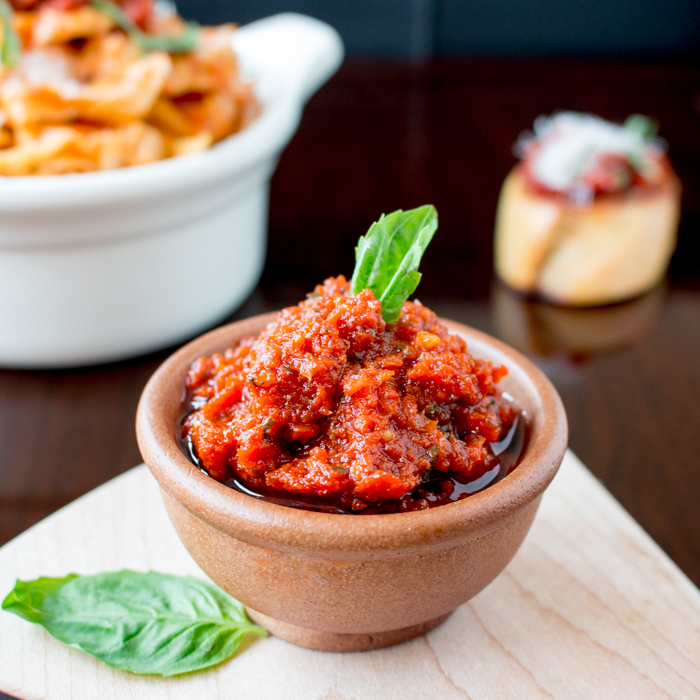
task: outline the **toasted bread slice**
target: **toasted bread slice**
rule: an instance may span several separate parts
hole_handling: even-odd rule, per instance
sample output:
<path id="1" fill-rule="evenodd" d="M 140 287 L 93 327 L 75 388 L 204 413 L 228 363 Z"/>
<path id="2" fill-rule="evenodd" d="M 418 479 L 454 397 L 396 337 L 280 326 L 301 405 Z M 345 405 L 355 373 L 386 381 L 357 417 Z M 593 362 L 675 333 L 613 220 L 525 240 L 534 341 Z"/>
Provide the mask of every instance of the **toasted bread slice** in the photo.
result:
<path id="1" fill-rule="evenodd" d="M 495 253 L 496 270 L 500 278 L 511 287 L 522 292 L 536 292 L 538 274 L 559 228 L 564 212 L 560 202 L 556 198 L 539 197 L 528 190 L 525 180 L 520 173 L 514 170 L 508 176 L 504 182 L 499 200 L 496 218 Z"/>
<path id="2" fill-rule="evenodd" d="M 538 194 L 529 189 L 521 173 L 513 171 L 504 183 L 496 226 L 496 267 L 498 275 L 510 286 L 523 292 L 534 292 L 559 304 L 577 306 L 591 306 L 612 303 L 637 296 L 657 284 L 663 276 L 675 246 L 680 206 L 680 183 L 672 174 L 661 185 L 652 189 L 635 188 L 619 195 L 596 198 L 591 204 L 578 205 L 556 197 Z"/>

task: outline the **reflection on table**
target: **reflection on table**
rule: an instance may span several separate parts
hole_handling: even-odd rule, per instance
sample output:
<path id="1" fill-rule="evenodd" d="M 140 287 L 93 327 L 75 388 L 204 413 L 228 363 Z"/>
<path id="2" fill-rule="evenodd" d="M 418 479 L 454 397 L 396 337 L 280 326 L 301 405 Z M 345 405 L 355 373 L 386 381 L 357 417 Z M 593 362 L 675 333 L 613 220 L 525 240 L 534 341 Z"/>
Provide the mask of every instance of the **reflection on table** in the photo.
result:
<path id="1" fill-rule="evenodd" d="M 596 356 L 617 352 L 633 344 L 652 328 L 662 309 L 665 297 L 665 286 L 658 286 L 645 295 L 631 301 L 613 305 L 583 309 L 562 307 L 521 295 L 497 281 L 492 287 L 491 302 L 494 323 L 499 337 L 529 356 L 542 358 L 563 357 L 577 365 Z"/>

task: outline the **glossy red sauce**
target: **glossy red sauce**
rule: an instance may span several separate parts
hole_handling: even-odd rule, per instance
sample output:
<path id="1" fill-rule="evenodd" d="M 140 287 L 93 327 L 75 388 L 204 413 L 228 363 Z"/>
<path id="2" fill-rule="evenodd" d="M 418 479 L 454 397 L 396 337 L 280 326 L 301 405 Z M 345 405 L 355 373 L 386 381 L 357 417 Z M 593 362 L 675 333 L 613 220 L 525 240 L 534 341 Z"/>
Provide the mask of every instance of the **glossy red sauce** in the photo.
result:
<path id="1" fill-rule="evenodd" d="M 349 284 L 341 277 L 327 280 L 308 300 L 282 311 L 275 322 L 255 338 L 247 338 L 223 354 L 197 359 L 187 377 L 187 394 L 181 435 L 188 454 L 210 476 L 252 495 L 292 506 L 332 512 L 397 512 L 431 507 L 458 500 L 504 476 L 518 461 L 526 439 L 524 417 L 515 403 L 496 386 L 508 370 L 471 357 L 462 338 L 449 334 L 433 312 L 417 303 L 406 302 L 397 324 L 384 323 L 380 304 L 369 290 L 349 296 Z"/>

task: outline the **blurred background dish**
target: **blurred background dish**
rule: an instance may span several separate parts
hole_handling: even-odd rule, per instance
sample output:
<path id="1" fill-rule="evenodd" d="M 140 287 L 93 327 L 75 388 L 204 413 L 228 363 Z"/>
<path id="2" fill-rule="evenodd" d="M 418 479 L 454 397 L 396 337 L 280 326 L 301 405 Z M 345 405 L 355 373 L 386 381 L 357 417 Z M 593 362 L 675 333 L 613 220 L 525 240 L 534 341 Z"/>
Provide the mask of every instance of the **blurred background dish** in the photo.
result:
<path id="1" fill-rule="evenodd" d="M 248 25 L 235 34 L 235 45 L 244 74 L 252 77 L 262 112 L 249 127 L 202 152 L 128 168 L 57 176 L 0 179 L 0 297 L 6 301 L 0 308 L 0 365 L 14 367 L 63 367 L 121 359 L 163 347 L 193 335 L 230 313 L 254 288 L 264 263 L 269 181 L 279 155 L 297 127 L 305 101 L 337 68 L 343 57 L 342 43 L 335 30 L 323 23 L 301 15 L 283 14 Z"/>
<path id="2" fill-rule="evenodd" d="M 538 116 L 533 133 L 522 134 L 515 148 L 522 160 L 506 178 L 500 196 L 496 218 L 495 267 L 501 279 L 518 291 L 537 294 L 555 303 L 573 306 L 595 306 L 622 301 L 647 291 L 662 279 L 676 244 L 676 234 L 680 210 L 680 184 L 667 158 L 665 144 L 656 137 L 657 124 L 647 117 L 632 114 L 621 126 L 588 114 L 561 112 L 550 117 Z"/>
<path id="3" fill-rule="evenodd" d="M 180 18 L 173 5 L 144 0 L 70 0 L 58 3 L 52 0 L 6 0 L 0 5 L 3 36 L 0 57 L 0 175 L 46 175 L 94 171 L 147 163 L 165 158 L 204 150 L 227 136 L 246 127 L 260 112 L 250 81 L 240 74 L 232 43 L 237 27 L 231 23 L 206 28 Z"/>

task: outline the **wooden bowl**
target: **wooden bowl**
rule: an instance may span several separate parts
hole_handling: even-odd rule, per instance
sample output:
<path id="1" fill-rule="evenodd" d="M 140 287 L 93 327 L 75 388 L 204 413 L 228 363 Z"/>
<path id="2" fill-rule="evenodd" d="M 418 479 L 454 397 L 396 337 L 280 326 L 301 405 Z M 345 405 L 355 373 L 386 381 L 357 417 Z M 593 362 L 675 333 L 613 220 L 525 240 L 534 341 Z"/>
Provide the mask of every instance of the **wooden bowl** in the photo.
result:
<path id="1" fill-rule="evenodd" d="M 510 374 L 500 383 L 526 412 L 530 435 L 523 460 L 507 478 L 464 500 L 426 510 L 396 514 L 342 515 L 307 511 L 266 502 L 228 488 L 200 471 L 181 451 L 177 426 L 182 407 L 185 375 L 194 359 L 227 349 L 244 336 L 254 335 L 277 317 L 273 313 L 224 326 L 189 343 L 165 361 L 148 382 L 138 407 L 137 432 L 141 454 L 159 483 L 169 516 L 186 549 L 211 579 L 246 605 L 252 618 L 282 639 L 317 650 L 342 651 L 375 649 L 411 639 L 437 626 L 457 607 L 478 593 L 503 570 L 520 546 L 534 518 L 542 494 L 557 472 L 567 445 L 567 424 L 563 405 L 553 386 L 531 362 L 509 347 L 487 335 L 457 323 L 444 321 L 450 332 L 464 336 L 471 354 L 507 366 Z"/>

